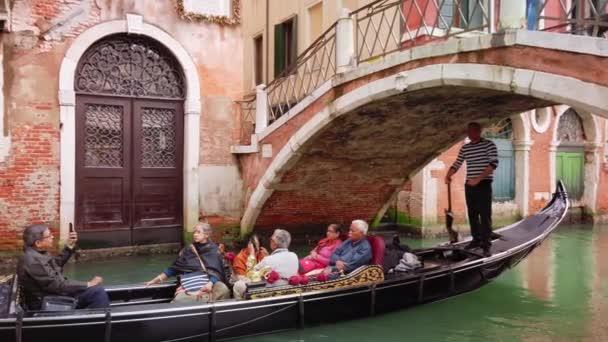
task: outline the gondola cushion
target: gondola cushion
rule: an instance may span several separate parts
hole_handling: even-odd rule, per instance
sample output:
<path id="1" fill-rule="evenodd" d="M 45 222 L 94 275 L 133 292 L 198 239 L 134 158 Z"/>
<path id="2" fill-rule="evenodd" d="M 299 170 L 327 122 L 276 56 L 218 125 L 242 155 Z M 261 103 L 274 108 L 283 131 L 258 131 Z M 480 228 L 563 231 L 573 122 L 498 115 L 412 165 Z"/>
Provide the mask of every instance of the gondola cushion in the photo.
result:
<path id="1" fill-rule="evenodd" d="M 385 249 L 385 243 L 384 238 L 380 236 L 370 235 L 367 239 L 371 246 L 372 250 L 372 258 L 371 265 L 377 265 L 381 267 L 383 266 Z"/>

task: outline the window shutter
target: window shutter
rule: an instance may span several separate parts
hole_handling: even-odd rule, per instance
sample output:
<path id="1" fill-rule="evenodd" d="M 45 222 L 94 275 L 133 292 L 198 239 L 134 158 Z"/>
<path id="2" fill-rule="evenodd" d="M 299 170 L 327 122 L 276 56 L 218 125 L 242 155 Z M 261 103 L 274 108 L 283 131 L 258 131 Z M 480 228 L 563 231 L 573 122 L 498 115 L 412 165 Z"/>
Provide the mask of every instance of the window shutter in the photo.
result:
<path id="1" fill-rule="evenodd" d="M 280 73 L 285 69 L 285 36 L 283 27 L 282 23 L 274 26 L 274 78 L 277 78 Z"/>

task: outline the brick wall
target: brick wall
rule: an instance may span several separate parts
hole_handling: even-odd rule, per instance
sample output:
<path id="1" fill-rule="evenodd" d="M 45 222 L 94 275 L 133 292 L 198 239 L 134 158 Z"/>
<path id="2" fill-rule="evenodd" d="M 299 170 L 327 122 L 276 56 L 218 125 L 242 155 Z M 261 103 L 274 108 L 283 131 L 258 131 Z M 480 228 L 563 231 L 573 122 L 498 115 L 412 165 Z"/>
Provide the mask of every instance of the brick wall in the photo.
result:
<path id="1" fill-rule="evenodd" d="M 59 133 L 57 128 L 49 124 L 39 124 L 35 125 L 25 125 L 12 130 L 12 153 L 5 167 L 0 166 L 0 171 L 4 176 L 0 184 L 0 250 L 13 249 L 20 245 L 20 236 L 23 226 L 34 223 L 50 223 L 52 227 L 56 227 L 59 207 L 59 186 L 57 169 L 58 163 L 55 146 Z"/>
<path id="2" fill-rule="evenodd" d="M 58 88 L 60 65 L 67 50 L 78 35 L 98 23 L 125 18 L 126 13 L 143 14 L 145 22 L 159 27 L 183 45 L 194 61 L 201 84 L 201 140 L 200 159 L 201 165 L 237 167 L 236 159 L 230 152 L 232 137 L 236 128 L 233 101 L 242 98 L 242 38 L 239 26 L 222 26 L 206 22 L 195 22 L 179 18 L 173 0 L 158 0 L 153 2 L 145 0 L 14 0 L 12 4 L 12 32 L 3 34 L 4 54 L 5 133 L 9 134 L 11 145 L 8 157 L 0 162 L 0 250 L 19 248 L 21 228 L 34 222 L 47 222 L 56 228 L 59 220 L 59 188 L 60 168 Z M 219 212 L 200 212 L 212 221 L 232 225 L 239 220 L 239 214 Z"/>

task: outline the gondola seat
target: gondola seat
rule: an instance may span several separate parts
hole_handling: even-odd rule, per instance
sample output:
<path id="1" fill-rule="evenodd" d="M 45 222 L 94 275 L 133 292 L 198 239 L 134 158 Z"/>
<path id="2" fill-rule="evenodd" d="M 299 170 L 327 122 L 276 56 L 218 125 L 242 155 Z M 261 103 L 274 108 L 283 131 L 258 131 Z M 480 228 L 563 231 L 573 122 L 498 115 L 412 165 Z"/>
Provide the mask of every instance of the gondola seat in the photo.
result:
<path id="1" fill-rule="evenodd" d="M 347 275 L 331 280 L 321 282 L 317 281 L 312 281 L 305 285 L 301 285 L 293 286 L 289 285 L 272 287 L 259 286 L 249 286 L 245 295 L 245 299 L 255 299 L 268 298 L 278 296 L 303 293 L 316 291 L 340 289 L 340 288 L 356 286 L 367 285 L 384 281 L 384 273 L 381 266 L 375 265 L 367 265 L 356 269 Z"/>
<path id="2" fill-rule="evenodd" d="M 384 257 L 385 249 L 386 248 L 384 238 L 381 236 L 375 235 L 371 235 L 367 237 L 372 249 L 372 258 L 371 265 L 377 265 L 382 267 L 384 261 Z"/>

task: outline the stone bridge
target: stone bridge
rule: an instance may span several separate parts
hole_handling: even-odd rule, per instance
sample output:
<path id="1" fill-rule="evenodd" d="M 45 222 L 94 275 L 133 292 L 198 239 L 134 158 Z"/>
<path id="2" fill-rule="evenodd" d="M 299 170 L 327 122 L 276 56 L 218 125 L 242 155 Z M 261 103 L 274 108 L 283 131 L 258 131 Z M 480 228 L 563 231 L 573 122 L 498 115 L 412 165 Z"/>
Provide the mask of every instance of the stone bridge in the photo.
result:
<path id="1" fill-rule="evenodd" d="M 430 32 L 414 34 L 425 43 L 408 45 L 401 28 L 397 48 L 389 52 L 386 45 L 379 52 L 364 46 L 363 21 L 354 14 L 346 15 L 298 59 L 296 68 L 267 87 L 259 86 L 255 102 L 249 102 L 250 116 L 256 125 L 250 143 L 233 146 L 233 152 L 239 156 L 246 192 L 245 211 L 241 223 L 243 233 L 255 228 L 264 229 L 279 224 L 285 227 L 315 227 L 332 222 L 345 223 L 357 217 L 372 221 L 381 208 L 404 182 L 442 152 L 463 138 L 467 122 L 474 120 L 485 123 L 511 116 L 517 126 L 516 113 L 556 104 L 566 104 L 582 112 L 608 117 L 608 39 L 572 34 L 563 30 L 530 31 L 520 28 L 525 14 L 525 0 L 502 0 L 496 29 L 445 35 L 438 41 Z M 244 108 L 243 127 L 247 127 L 247 114 Z M 406 1 L 397 1 L 401 12 Z M 307 75 L 319 76 L 307 83 Z M 376 36 L 382 36 L 381 28 L 376 30 Z M 323 64 L 323 58 L 336 63 Z M 323 75 L 324 66 L 331 70 Z M 321 67 L 310 67 L 311 61 Z"/>

